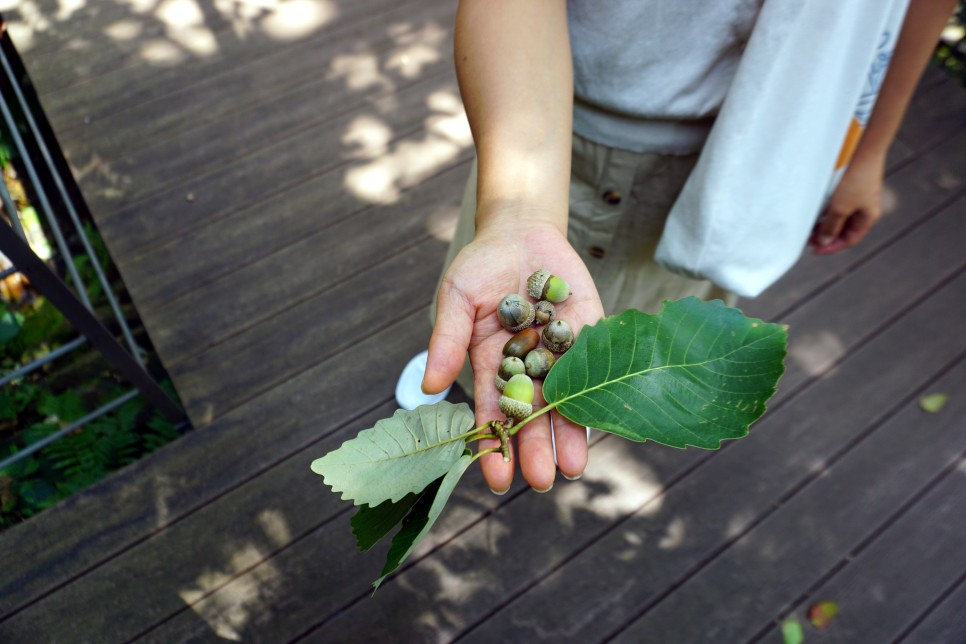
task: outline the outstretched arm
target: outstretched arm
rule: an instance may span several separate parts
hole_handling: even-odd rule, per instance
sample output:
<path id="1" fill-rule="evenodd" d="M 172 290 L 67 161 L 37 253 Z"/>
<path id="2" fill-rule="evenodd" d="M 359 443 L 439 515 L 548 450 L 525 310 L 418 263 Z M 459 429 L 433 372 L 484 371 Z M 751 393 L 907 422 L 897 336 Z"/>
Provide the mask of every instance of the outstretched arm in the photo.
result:
<path id="1" fill-rule="evenodd" d="M 826 255 L 854 246 L 861 241 L 881 216 L 881 194 L 887 152 L 896 135 L 914 90 L 935 48 L 940 32 L 954 9 L 957 0 L 911 0 L 891 62 L 869 121 L 850 163 L 828 203 L 826 211 L 816 227 L 811 241 L 815 246 L 815 254 Z"/>
<path id="2" fill-rule="evenodd" d="M 595 287 L 581 260 L 566 240 L 571 147 L 572 95 L 572 68 L 565 0 L 462 0 L 457 14 L 455 53 L 458 80 L 476 146 L 478 161 L 476 236 L 456 258 L 444 276 L 437 298 L 437 314 L 423 387 L 426 392 L 439 392 L 455 380 L 468 351 L 474 368 L 477 422 L 501 419 L 493 378 L 502 357 L 502 346 L 511 335 L 499 326 L 494 312 L 503 295 L 524 292 L 527 276 L 542 266 L 566 278 L 575 294 L 560 306 L 559 313 L 577 329 L 597 320 L 603 312 Z M 545 416 L 522 429 L 517 436 L 517 453 L 525 480 L 537 490 L 548 490 L 556 477 L 549 422 Z M 554 421 L 559 469 L 571 478 L 582 474 L 587 456 L 585 431 L 556 416 Z M 510 487 L 514 468 L 495 453 L 480 458 L 484 476 L 491 489 L 500 493 Z"/>

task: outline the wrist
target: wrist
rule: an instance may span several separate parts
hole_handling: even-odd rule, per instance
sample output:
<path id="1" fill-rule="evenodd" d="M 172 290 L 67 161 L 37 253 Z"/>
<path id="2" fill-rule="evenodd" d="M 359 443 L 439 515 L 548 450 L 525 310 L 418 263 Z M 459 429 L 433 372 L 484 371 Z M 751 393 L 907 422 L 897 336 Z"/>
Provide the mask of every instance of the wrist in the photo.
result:
<path id="1" fill-rule="evenodd" d="M 479 204 L 476 213 L 476 229 L 478 237 L 497 236 L 512 236 L 521 239 L 529 230 L 543 230 L 552 229 L 566 238 L 568 214 L 566 210 L 560 211 L 524 200 L 514 199 L 502 199 Z"/>

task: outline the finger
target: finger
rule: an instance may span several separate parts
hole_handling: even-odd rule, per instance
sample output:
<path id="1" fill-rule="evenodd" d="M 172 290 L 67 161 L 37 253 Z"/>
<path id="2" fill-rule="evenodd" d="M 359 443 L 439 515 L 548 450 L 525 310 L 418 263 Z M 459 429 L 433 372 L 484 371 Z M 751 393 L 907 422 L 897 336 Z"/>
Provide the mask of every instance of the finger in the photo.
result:
<path id="1" fill-rule="evenodd" d="M 877 221 L 878 217 L 876 213 L 868 213 L 864 211 L 860 211 L 850 218 L 842 234 L 842 238 L 845 247 L 852 247 L 858 244 L 869 232 Z"/>
<path id="2" fill-rule="evenodd" d="M 815 242 L 818 247 L 826 247 L 831 245 L 839 236 L 844 225 L 851 213 L 846 209 L 836 205 L 831 204 L 826 211 L 821 220 L 817 224 L 814 236 Z"/>
<path id="3" fill-rule="evenodd" d="M 588 458 L 587 435 L 586 427 L 575 424 L 553 411 L 552 428 L 555 440 L 557 465 L 561 473 L 567 478 L 571 480 L 579 478 L 582 474 L 586 466 Z"/>
<path id="4" fill-rule="evenodd" d="M 471 304 L 451 282 L 444 279 L 440 287 L 437 299 L 437 311 L 433 332 L 430 340 L 426 371 L 422 383 L 424 393 L 432 394 L 441 392 L 451 385 L 459 374 L 463 366 L 472 335 L 475 312 Z"/>
<path id="5" fill-rule="evenodd" d="M 517 442 L 521 471 L 524 478 L 533 489 L 539 492 L 545 492 L 552 488 L 556 473 L 556 469 L 551 434 L 549 414 L 544 414 L 531 421 L 517 433 Z M 534 408 L 543 404 L 543 399 L 540 393 L 540 382 L 534 382 L 535 387 Z"/>
<path id="6" fill-rule="evenodd" d="M 499 408 L 499 392 L 494 385 L 493 380 L 495 369 L 482 366 L 492 360 L 492 345 L 502 340 L 502 336 L 497 336 L 488 343 L 475 348 L 472 353 L 474 369 L 476 420 L 478 427 L 488 422 L 505 418 Z M 511 450 L 511 462 L 505 462 L 499 452 L 482 456 L 480 462 L 484 478 L 489 488 L 496 494 L 503 494 L 509 489 L 512 482 L 514 471 L 513 455 Z M 488 439 L 480 442 L 480 449 L 499 447 L 499 440 Z"/>

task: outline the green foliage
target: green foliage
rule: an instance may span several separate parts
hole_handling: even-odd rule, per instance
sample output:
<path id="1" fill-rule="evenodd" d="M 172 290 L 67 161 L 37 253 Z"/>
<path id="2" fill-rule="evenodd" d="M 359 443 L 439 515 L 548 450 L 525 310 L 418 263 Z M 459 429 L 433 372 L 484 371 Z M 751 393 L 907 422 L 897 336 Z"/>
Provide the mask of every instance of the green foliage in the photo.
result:
<path id="1" fill-rule="evenodd" d="M 134 397 L 114 410 L 74 430 L 18 463 L 0 471 L 0 527 L 9 526 L 42 510 L 94 483 L 109 473 L 134 461 L 179 436 L 173 425 L 146 405 L 142 397 Z M 69 391 L 56 395 L 44 391 L 37 398 L 37 410 L 45 416 L 44 420 L 29 425 L 21 434 L 19 444 L 31 445 L 90 413 L 88 406 L 76 393 Z M 0 459 L 16 454 L 21 448 L 14 444 L 0 452 Z M 116 387 L 111 396 L 121 395 L 121 389 Z"/>
<path id="2" fill-rule="evenodd" d="M 677 447 L 719 448 L 721 441 L 746 435 L 749 425 L 762 415 L 782 373 L 787 339 L 784 327 L 748 318 L 720 303 L 687 299 L 666 303 L 656 316 L 631 310 L 584 328 L 573 346 L 552 368 L 543 385 L 546 405 L 518 423 L 495 420 L 473 429 L 473 416 L 468 407 L 444 402 L 396 413 L 311 464 L 313 471 L 324 477 L 324 482 L 360 507 L 350 522 L 360 550 L 368 550 L 400 524 L 380 577 L 373 583 L 376 587 L 402 564 L 435 522 L 465 470 L 484 452 L 501 451 L 508 461 L 507 439 L 531 420 L 554 409 L 576 423 L 597 428 L 637 441 L 649 440 Z M 471 454 L 467 444 L 484 437 L 500 439 L 501 447 Z"/>
<path id="3" fill-rule="evenodd" d="M 665 304 L 656 316 L 630 310 L 583 329 L 573 347 L 556 363 L 545 381 L 543 392 L 547 404 L 578 425 L 590 426 L 637 441 L 651 440 L 673 447 L 717 448 L 722 440 L 746 435 L 749 424 L 761 416 L 783 370 L 786 334 L 780 326 L 746 318 L 741 312 L 718 301 L 705 303 L 693 297 Z"/>
<path id="4" fill-rule="evenodd" d="M 800 622 L 793 618 L 791 618 L 782 623 L 781 629 L 784 644 L 802 644 L 804 641 L 804 632 Z"/>

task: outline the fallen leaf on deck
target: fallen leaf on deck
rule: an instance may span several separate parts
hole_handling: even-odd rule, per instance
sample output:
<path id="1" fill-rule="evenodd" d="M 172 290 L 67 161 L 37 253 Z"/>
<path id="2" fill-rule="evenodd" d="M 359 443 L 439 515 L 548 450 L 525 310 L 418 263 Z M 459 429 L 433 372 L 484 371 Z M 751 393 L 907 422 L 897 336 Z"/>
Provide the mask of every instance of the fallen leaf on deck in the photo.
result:
<path id="1" fill-rule="evenodd" d="M 922 397 L 919 401 L 920 408 L 929 413 L 937 413 L 944 407 L 948 400 L 948 395 L 944 393 L 934 393 Z"/>
<path id="2" fill-rule="evenodd" d="M 801 624 L 795 619 L 787 619 L 782 625 L 782 633 L 784 640 L 784 644 L 801 644 L 804 640 L 804 633 Z"/>
<path id="3" fill-rule="evenodd" d="M 816 629 L 825 629 L 838 612 L 838 606 L 836 602 L 830 601 L 826 601 L 814 604 L 808 609 L 808 618 L 810 622 Z"/>

